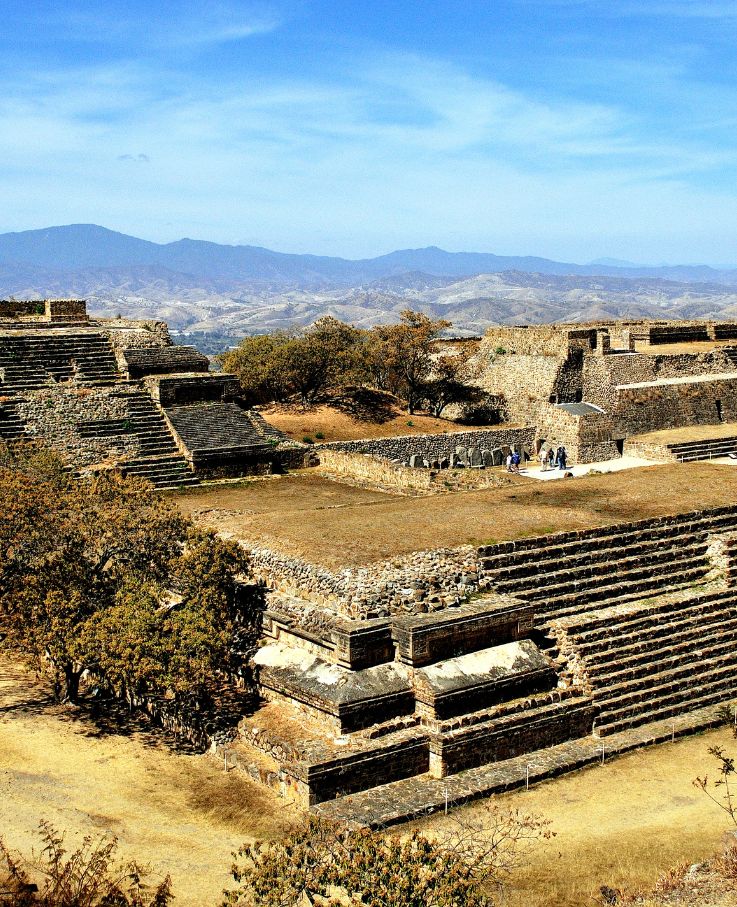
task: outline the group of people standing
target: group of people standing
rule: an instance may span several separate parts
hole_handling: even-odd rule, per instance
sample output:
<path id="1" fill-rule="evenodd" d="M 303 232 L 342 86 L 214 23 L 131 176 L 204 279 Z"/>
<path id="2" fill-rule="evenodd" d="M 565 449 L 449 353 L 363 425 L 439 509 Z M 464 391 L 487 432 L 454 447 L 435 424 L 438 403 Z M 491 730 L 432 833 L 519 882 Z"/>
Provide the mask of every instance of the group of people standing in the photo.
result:
<path id="1" fill-rule="evenodd" d="M 562 445 L 556 448 L 552 446 L 548 448 L 541 447 L 539 454 L 539 459 L 542 471 L 558 468 L 564 471 L 567 467 L 567 463 L 568 455 L 565 447 Z"/>
<path id="2" fill-rule="evenodd" d="M 519 451 L 515 448 L 511 448 L 506 458 L 506 464 L 507 472 L 519 473 L 522 457 Z"/>

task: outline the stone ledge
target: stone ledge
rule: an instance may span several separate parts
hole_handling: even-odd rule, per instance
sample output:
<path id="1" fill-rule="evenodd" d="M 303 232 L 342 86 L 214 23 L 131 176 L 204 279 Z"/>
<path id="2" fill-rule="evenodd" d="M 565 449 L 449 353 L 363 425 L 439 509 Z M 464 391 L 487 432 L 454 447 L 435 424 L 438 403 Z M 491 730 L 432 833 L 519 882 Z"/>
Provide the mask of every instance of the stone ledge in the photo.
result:
<path id="1" fill-rule="evenodd" d="M 436 779 L 426 775 L 395 782 L 315 806 L 313 812 L 329 819 L 346 821 L 374 828 L 380 828 L 408 821 L 487 796 L 525 787 L 527 783 L 535 784 L 601 761 L 603 752 L 605 758 L 649 745 L 660 743 L 720 725 L 723 721 L 716 716 L 716 706 L 706 708 L 611 735 L 605 742 L 589 737 L 561 744 L 495 764 L 469 770 L 444 779 Z"/>

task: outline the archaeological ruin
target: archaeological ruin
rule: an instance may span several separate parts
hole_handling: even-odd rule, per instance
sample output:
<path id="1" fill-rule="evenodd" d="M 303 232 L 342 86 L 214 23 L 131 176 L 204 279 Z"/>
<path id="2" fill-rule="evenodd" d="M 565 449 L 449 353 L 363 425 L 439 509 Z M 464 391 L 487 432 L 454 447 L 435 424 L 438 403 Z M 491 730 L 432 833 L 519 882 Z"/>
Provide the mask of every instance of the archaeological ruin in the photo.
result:
<path id="1" fill-rule="evenodd" d="M 496 791 L 524 786 L 620 752 L 715 724 L 718 709 L 737 697 L 737 502 L 726 489 L 722 500 L 679 511 L 661 499 L 646 518 L 604 519 L 551 532 L 547 514 L 519 533 L 513 520 L 494 512 L 495 493 L 517 494 L 500 463 L 512 447 L 533 456 L 541 444 L 564 444 L 575 464 L 609 461 L 634 453 L 677 471 L 686 486 L 701 460 L 727 458 L 737 449 L 737 323 L 644 322 L 492 328 L 474 346 L 466 371 L 500 424 L 464 427 L 460 432 L 303 445 L 288 440 L 242 404 L 234 377 L 210 371 L 207 359 L 191 347 L 175 346 L 161 322 L 93 321 L 80 300 L 0 303 L 0 439 L 38 438 L 61 453 L 79 474 L 109 468 L 148 478 L 162 490 L 307 467 L 326 484 L 326 508 L 348 507 L 330 502 L 330 482 L 379 489 L 375 498 L 358 500 L 354 512 L 368 523 L 384 501 L 445 496 L 447 513 L 482 494 L 489 526 L 478 525 L 477 543 L 412 546 L 413 524 L 396 520 L 388 528 L 410 541 L 390 557 L 331 561 L 246 531 L 230 533 L 250 550 L 255 583 L 264 591 L 263 640 L 250 665 L 263 704 L 240 722 L 237 737 L 216 746 L 252 777 L 322 814 L 382 826 Z M 224 484 L 223 506 L 237 511 Z M 600 504 L 591 485 L 591 512 Z M 576 481 L 538 484 L 571 487 Z M 202 518 L 213 523 L 213 504 Z M 697 428 L 696 440 L 682 433 Z"/>

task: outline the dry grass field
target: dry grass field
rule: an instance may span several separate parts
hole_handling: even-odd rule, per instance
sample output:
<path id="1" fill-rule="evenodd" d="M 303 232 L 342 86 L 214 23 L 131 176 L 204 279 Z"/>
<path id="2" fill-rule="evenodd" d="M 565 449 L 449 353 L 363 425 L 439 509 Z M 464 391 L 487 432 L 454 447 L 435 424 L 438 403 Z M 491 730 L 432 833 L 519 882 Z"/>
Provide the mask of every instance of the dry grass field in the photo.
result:
<path id="1" fill-rule="evenodd" d="M 297 815 L 283 802 L 236 771 L 224 772 L 220 760 L 176 747 L 173 740 L 143 720 L 125 722 L 121 728 L 99 726 L 84 710 L 52 704 L 48 689 L 21 666 L 0 656 L 0 833 L 9 846 L 27 852 L 39 842 L 33 833 L 42 817 L 68 833 L 70 842 L 79 842 L 84 834 L 98 836 L 108 831 L 119 838 L 121 856 L 150 864 L 155 877 L 172 874 L 177 907 L 215 907 L 229 879 L 230 854 L 245 840 L 279 835 Z"/>
<path id="2" fill-rule="evenodd" d="M 731 466 L 703 463 L 669 464 L 552 482 L 521 479 L 511 486 L 427 497 L 402 498 L 327 480 L 308 471 L 231 485 L 209 486 L 177 494 L 174 499 L 183 510 L 216 529 L 252 543 L 269 547 L 330 567 L 365 563 L 419 550 L 466 544 L 479 544 L 638 519 L 723 505 L 737 500 L 737 469 Z"/>
<path id="3" fill-rule="evenodd" d="M 142 722 L 127 722 L 117 731 L 98 726 L 84 710 L 52 704 L 46 688 L 5 655 L 0 661 L 0 828 L 7 844 L 27 851 L 35 842 L 33 831 L 42 816 L 68 832 L 69 842 L 110 831 L 120 839 L 120 854 L 150 863 L 156 875 L 172 874 L 178 906 L 185 907 L 215 907 L 226 884 L 231 851 L 247 838 L 278 837 L 297 814 L 284 803 L 233 771 L 225 774 L 218 760 L 176 749 L 165 735 Z M 690 784 L 695 776 L 711 770 L 706 747 L 718 742 L 734 753 L 737 745 L 726 728 L 637 752 L 536 787 L 496 798 L 501 805 L 549 818 L 556 836 L 536 847 L 527 866 L 515 878 L 502 903 L 510 907 L 585 907 L 601 884 L 630 888 L 651 885 L 661 871 L 678 862 L 702 860 L 717 848 L 726 825 L 718 810 Z M 421 823 L 429 831 L 449 820 L 438 815 Z M 461 812 L 482 815 L 482 806 L 474 803 Z"/>
<path id="4" fill-rule="evenodd" d="M 493 798 L 497 804 L 549 819 L 556 836 L 535 846 L 526 867 L 518 871 L 502 902 L 507 907 L 591 907 L 601 885 L 630 890 L 650 888 L 662 873 L 679 863 L 702 861 L 718 850 L 729 820 L 691 783 L 696 775 L 713 774 L 713 762 L 706 749 L 716 743 L 737 754 L 737 743 L 728 729 L 721 729 L 635 752 L 529 789 Z M 440 815 L 420 823 L 429 832 L 453 820 Z M 484 815 L 482 804 L 473 804 L 458 811 L 475 819 Z"/>
<path id="5" fill-rule="evenodd" d="M 655 431 L 631 437 L 630 441 L 662 445 L 692 441 L 706 440 L 737 436 L 737 423 L 724 423 L 717 425 L 700 425 L 688 426 L 680 428 Z"/>
<path id="6" fill-rule="evenodd" d="M 469 431 L 483 426 L 470 426 L 420 413 L 411 415 L 394 403 L 393 398 L 381 399 L 385 396 L 374 392 L 367 392 L 372 398 L 371 405 L 362 406 L 350 401 L 350 405 L 315 405 L 304 409 L 298 406 L 274 404 L 261 410 L 262 415 L 272 425 L 297 441 L 307 437 L 320 441 L 338 441 L 420 434 L 437 434 Z"/>

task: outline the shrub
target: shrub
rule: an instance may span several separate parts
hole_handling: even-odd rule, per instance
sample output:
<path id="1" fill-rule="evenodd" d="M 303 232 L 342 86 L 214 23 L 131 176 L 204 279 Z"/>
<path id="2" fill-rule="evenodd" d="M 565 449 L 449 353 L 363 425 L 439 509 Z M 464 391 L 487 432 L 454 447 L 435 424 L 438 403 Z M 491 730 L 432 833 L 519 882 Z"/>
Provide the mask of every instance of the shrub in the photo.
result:
<path id="1" fill-rule="evenodd" d="M 2 902 L 21 907 L 167 907 L 172 901 L 171 881 L 168 876 L 155 887 L 146 883 L 150 870 L 133 862 L 121 865 L 116 865 L 117 842 L 115 838 L 102 837 L 98 841 L 86 836 L 76 850 L 70 853 L 64 848 L 64 836 L 48 823 L 43 820 L 38 828 L 42 846 L 40 854 L 34 854 L 30 859 L 11 853 L 0 838 L 0 896 L 7 894 L 14 900 Z"/>

